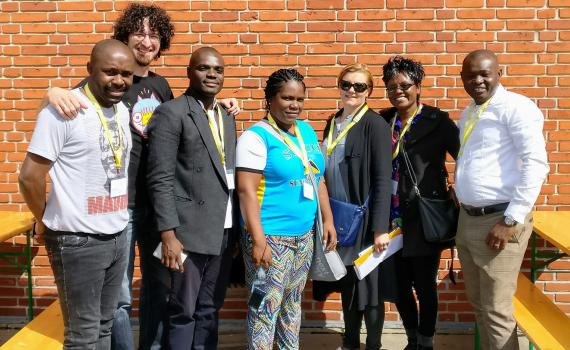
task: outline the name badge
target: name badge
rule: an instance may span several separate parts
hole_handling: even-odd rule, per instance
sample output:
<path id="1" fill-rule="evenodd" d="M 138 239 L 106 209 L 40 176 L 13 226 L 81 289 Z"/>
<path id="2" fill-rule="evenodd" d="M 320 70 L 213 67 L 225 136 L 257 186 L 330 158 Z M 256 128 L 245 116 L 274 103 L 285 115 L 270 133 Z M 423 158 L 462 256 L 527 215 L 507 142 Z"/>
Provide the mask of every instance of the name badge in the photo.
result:
<path id="1" fill-rule="evenodd" d="M 391 179 L 392 187 L 392 195 L 396 195 L 398 190 L 398 181 L 392 180 Z"/>
<path id="2" fill-rule="evenodd" d="M 128 179 L 125 177 L 117 179 L 115 179 L 111 180 L 110 193 L 110 197 L 115 197 L 125 195 L 127 194 L 128 183 Z"/>
<path id="3" fill-rule="evenodd" d="M 314 200 L 314 193 L 313 186 L 305 180 L 303 183 L 303 195 L 306 199 L 313 200 Z"/>
<path id="4" fill-rule="evenodd" d="M 226 170 L 226 178 L 228 186 L 228 189 L 231 190 L 235 189 L 235 176 L 233 172 L 233 171 Z"/>

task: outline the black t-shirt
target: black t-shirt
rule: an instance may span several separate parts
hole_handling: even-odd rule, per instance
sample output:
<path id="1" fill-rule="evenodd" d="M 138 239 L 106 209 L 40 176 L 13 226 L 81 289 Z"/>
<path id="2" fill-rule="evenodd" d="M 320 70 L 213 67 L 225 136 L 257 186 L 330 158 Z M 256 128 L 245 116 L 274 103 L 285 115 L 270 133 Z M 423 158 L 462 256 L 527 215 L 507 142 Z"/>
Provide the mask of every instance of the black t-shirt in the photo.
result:
<path id="1" fill-rule="evenodd" d="M 123 97 L 123 101 L 130 111 L 130 126 L 132 138 L 132 148 L 130 156 L 129 167 L 128 194 L 129 200 L 128 207 L 132 208 L 145 206 L 147 202 L 146 177 L 146 172 L 148 149 L 148 143 L 145 134 L 147 126 L 156 107 L 162 103 L 173 99 L 173 93 L 166 79 L 150 71 L 147 77 L 140 77 L 135 75 L 133 78 L 133 85 Z"/>

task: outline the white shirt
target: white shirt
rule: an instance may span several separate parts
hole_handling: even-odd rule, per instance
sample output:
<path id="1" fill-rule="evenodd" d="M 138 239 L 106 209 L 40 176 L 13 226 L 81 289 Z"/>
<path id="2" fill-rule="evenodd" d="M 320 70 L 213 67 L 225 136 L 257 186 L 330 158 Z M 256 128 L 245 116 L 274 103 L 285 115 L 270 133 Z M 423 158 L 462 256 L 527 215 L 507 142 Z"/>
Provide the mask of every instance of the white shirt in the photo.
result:
<path id="1" fill-rule="evenodd" d="M 549 169 L 543 134 L 544 117 L 536 105 L 526 97 L 506 90 L 503 86 L 499 85 L 489 104 L 481 115 L 470 136 L 463 146 L 462 152 L 456 163 L 455 177 L 457 197 L 461 203 L 478 207 L 510 202 L 504 216 L 511 216 L 518 222 L 523 223 L 525 217 L 531 210 L 538 196 Z M 475 118 L 481 105 L 477 106 L 472 102 L 463 112 L 459 123 L 460 139 L 463 143 L 466 119 L 472 110 L 471 118 Z"/>
<path id="2" fill-rule="evenodd" d="M 127 167 L 132 143 L 129 128 L 129 112 L 122 102 L 116 105 L 117 117 L 115 121 L 113 108 L 103 108 L 103 112 L 107 118 L 110 134 L 115 147 L 122 142 L 123 148 L 121 154 L 121 167 L 117 170 L 114 155 L 94 105 L 76 88 L 73 92 L 88 108 L 82 109 L 75 119 L 67 120 L 60 117 L 53 107 L 49 106 L 43 109 L 39 114 L 28 152 L 38 155 L 53 162 L 49 174 L 52 184 L 42 221 L 51 230 L 103 234 L 113 234 L 121 231 L 126 227 L 129 217 L 127 209 L 128 199 L 126 192 Z M 111 181 L 123 180 L 124 194 L 111 196 Z"/>

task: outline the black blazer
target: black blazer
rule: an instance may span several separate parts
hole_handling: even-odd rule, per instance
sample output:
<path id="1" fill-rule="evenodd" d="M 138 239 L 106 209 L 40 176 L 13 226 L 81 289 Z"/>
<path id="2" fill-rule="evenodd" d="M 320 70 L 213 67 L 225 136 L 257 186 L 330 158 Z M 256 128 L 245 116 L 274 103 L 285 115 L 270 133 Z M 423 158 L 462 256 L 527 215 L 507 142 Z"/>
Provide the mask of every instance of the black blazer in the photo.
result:
<path id="1" fill-rule="evenodd" d="M 345 265 L 353 265 L 353 261 L 358 257 L 358 253 L 373 243 L 374 231 L 388 232 L 389 227 L 391 175 L 391 137 L 389 125 L 375 112 L 369 109 L 362 118 L 347 134 L 345 145 L 345 158 L 339 165 L 342 178 L 349 202 L 362 205 L 369 193 L 373 193 L 369 203 L 369 207 L 354 247 L 337 247 Z M 385 300 L 395 301 L 396 293 L 395 273 L 393 259 L 389 259 L 360 281 L 355 278 L 356 289 L 355 298 L 352 302 L 361 310 L 368 306 L 376 306 Z M 325 300 L 328 293 L 341 290 L 340 284 L 314 281 L 313 286 L 313 297 L 317 300 Z M 330 119 L 325 128 L 324 135 L 328 135 L 330 124 Z M 341 109 L 337 114 L 343 113 Z"/>
<path id="2" fill-rule="evenodd" d="M 188 251 L 202 254 L 219 255 L 223 249 L 224 222 L 229 194 L 233 197 L 233 227 L 238 228 L 238 202 L 233 189 L 229 190 L 223 166 L 205 114 L 201 106 L 188 90 L 182 96 L 162 104 L 156 109 L 148 127 L 149 145 L 147 184 L 158 231 L 174 229 L 177 237 Z M 223 117 L 226 168 L 235 174 L 235 158 L 236 138 L 235 119 L 222 109 Z"/>
<path id="3" fill-rule="evenodd" d="M 450 119 L 448 113 L 431 106 L 423 105 L 419 118 L 409 130 L 404 146 L 414 169 L 421 194 L 433 198 L 446 198 L 447 194 L 445 160 L 447 152 L 455 159 L 460 148 L 459 135 L 459 130 L 455 123 Z M 399 158 L 400 178 L 398 188 L 400 199 L 400 207 L 403 223 L 404 241 L 403 256 L 422 256 L 438 254 L 443 246 L 425 241 L 419 215 L 418 204 L 411 179 L 401 152 Z M 381 112 L 384 119 L 390 124 L 396 112 L 395 107 Z"/>

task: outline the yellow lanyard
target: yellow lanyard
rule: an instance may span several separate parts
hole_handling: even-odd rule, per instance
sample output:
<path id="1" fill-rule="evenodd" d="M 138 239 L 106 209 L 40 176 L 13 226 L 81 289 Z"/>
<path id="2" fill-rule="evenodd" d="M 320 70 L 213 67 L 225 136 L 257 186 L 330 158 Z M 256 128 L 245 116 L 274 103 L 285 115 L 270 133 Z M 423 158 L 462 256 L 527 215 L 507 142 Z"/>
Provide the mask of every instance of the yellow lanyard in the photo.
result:
<path id="1" fill-rule="evenodd" d="M 458 153 L 458 157 L 461 156 L 464 146 L 469 139 L 474 129 L 474 128 L 480 117 L 488 105 L 491 99 L 484 102 L 478 110 L 476 116 L 471 121 L 475 107 L 475 105 L 471 108 L 466 120 L 464 127 L 465 128 L 461 142 L 460 149 Z"/>
<path id="2" fill-rule="evenodd" d="M 400 133 L 399 137 L 396 143 L 396 147 L 392 155 L 392 159 L 395 159 L 398 155 L 401 141 L 408 130 L 412 124 L 413 121 L 419 111 L 421 107 L 419 104 L 417 108 L 411 117 L 408 120 L 406 124 Z M 394 135 L 394 130 L 397 117 L 398 119 L 398 114 L 396 114 L 393 119 L 391 127 L 392 135 Z"/>
<path id="3" fill-rule="evenodd" d="M 303 139 L 297 124 L 295 123 L 294 127 L 294 131 L 299 141 L 300 148 L 290 139 L 288 135 L 281 130 L 277 125 L 273 117 L 272 117 L 270 113 L 267 114 L 269 124 L 279 133 L 283 140 L 283 141 L 289 148 L 302 162 L 305 170 L 305 174 L 309 174 L 310 170 L 310 165 L 308 159 L 307 153 Z"/>
<path id="4" fill-rule="evenodd" d="M 365 103 L 357 112 L 352 120 L 349 124 L 345 129 L 341 131 L 334 141 L 332 140 L 333 136 L 335 117 L 332 118 L 331 123 L 328 134 L 327 139 L 328 142 L 326 152 L 329 158 L 334 149 L 337 145 L 355 124 L 359 122 L 359 121 L 369 108 L 366 103 Z"/>
<path id="5" fill-rule="evenodd" d="M 116 105 L 113 105 L 115 122 L 117 126 L 117 132 L 119 143 L 117 147 L 113 144 L 109 127 L 107 119 L 104 114 L 100 105 L 90 90 L 88 84 L 84 84 L 84 90 L 88 98 L 95 107 L 95 109 L 104 130 L 105 136 L 109 144 L 114 156 L 117 172 L 119 172 L 121 168 L 122 158 L 122 154 L 124 150 L 124 144 L 121 132 L 120 131 L 121 126 L 117 118 L 117 110 Z"/>
<path id="6" fill-rule="evenodd" d="M 225 166 L 225 159 L 224 134 L 224 128 L 223 123 L 222 112 L 220 106 L 216 104 L 216 108 L 214 109 L 214 113 L 208 113 L 204 108 L 204 111 L 207 115 L 210 128 L 217 148 L 220 154 L 220 158 L 223 165 Z M 217 109 L 218 119 L 218 123 L 217 125 L 213 115 Z"/>

